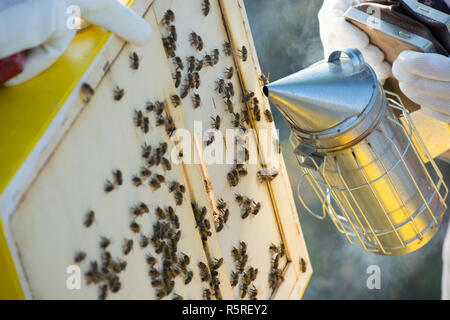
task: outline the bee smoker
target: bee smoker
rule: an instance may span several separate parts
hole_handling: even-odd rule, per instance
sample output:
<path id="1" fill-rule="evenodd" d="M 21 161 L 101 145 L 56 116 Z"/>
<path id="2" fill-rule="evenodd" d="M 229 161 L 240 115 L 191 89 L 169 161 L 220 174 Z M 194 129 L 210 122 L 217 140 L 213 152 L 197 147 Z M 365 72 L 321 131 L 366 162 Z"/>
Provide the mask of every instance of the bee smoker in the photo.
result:
<path id="1" fill-rule="evenodd" d="M 427 151 L 398 96 L 383 89 L 374 72 L 357 49 L 350 48 L 333 52 L 326 61 L 321 61 L 306 69 L 269 84 L 263 90 L 287 121 L 291 130 L 291 143 L 302 173 L 297 188 L 298 198 L 308 212 L 320 219 L 325 219 L 327 214 L 340 232 L 353 244 L 361 244 L 365 250 L 383 255 L 399 255 L 411 252 L 425 245 L 433 236 L 440 226 L 446 207 L 445 200 L 449 192 L 441 173 Z M 323 213 L 317 214 L 308 207 L 302 197 L 302 182 L 307 182 L 321 202 Z M 394 111 L 401 116 L 396 118 Z M 341 57 L 343 53 L 348 57 Z"/>

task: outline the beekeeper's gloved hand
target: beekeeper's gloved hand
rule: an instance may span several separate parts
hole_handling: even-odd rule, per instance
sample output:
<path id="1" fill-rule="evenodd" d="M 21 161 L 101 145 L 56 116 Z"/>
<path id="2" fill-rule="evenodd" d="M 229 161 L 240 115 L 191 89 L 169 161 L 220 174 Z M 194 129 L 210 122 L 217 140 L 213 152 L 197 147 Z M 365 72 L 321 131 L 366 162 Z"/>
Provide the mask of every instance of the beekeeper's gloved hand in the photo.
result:
<path id="1" fill-rule="evenodd" d="M 356 0 L 325 0 L 318 14 L 321 40 L 324 48 L 324 55 L 326 59 L 330 53 L 336 50 L 352 47 L 359 49 L 362 53 L 367 63 L 369 63 L 376 73 L 379 80 L 382 84 L 391 75 L 391 67 L 389 63 L 385 61 L 383 52 L 377 47 L 369 43 L 369 38 L 365 32 L 346 21 L 343 16 L 346 10 L 350 8 L 351 6 L 360 2 Z"/>
<path id="2" fill-rule="evenodd" d="M 444 122 L 450 122 L 450 58 L 444 56 L 439 54 L 429 53 L 422 53 L 411 51 L 403 51 L 398 57 L 393 66 L 393 74 L 399 81 L 399 85 L 401 90 L 407 97 L 421 106 L 424 112 Z"/>
<path id="3" fill-rule="evenodd" d="M 0 59 L 4 58 L 24 50 L 28 50 L 23 72 L 7 81 L 5 85 L 10 86 L 17 85 L 34 77 L 52 65 L 66 50 L 76 33 L 73 22 L 74 13 L 69 6 L 73 5 L 78 7 L 81 11 L 81 17 L 89 22 L 103 27 L 115 33 L 126 40 L 138 45 L 142 45 L 150 38 L 151 28 L 144 20 L 130 9 L 124 6 L 115 0 L 0 0 Z"/>

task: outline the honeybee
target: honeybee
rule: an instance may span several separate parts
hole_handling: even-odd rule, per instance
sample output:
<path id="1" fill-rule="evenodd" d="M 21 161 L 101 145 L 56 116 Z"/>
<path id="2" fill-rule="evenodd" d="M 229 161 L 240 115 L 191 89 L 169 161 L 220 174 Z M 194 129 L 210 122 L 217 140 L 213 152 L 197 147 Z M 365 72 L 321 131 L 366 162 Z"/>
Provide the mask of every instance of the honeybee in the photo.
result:
<path id="1" fill-rule="evenodd" d="M 208 268 L 203 262 L 199 262 L 198 265 L 200 272 L 201 281 L 208 281 L 210 278 L 210 276 Z"/>
<path id="2" fill-rule="evenodd" d="M 155 110 L 157 115 L 161 115 L 163 112 L 165 108 L 165 103 L 160 101 L 156 101 L 155 105 L 156 109 Z"/>
<path id="3" fill-rule="evenodd" d="M 93 210 L 90 210 L 86 215 L 84 222 L 84 226 L 87 228 L 91 226 L 93 223 L 95 219 L 95 214 Z"/>
<path id="4" fill-rule="evenodd" d="M 108 193 L 114 190 L 114 186 L 113 183 L 110 182 L 112 181 L 106 180 L 104 187 L 104 191 Z"/>
<path id="5" fill-rule="evenodd" d="M 199 35 L 197 40 L 198 42 L 198 43 L 196 47 L 197 50 L 200 51 L 202 50 L 204 45 L 203 42 L 202 38 Z"/>
<path id="6" fill-rule="evenodd" d="M 123 96 L 125 92 L 125 90 L 120 88 L 117 85 L 114 89 L 113 93 L 114 100 L 119 101 Z"/>
<path id="7" fill-rule="evenodd" d="M 196 60 L 194 56 L 189 56 L 186 58 L 187 66 L 187 71 L 188 73 L 192 73 L 195 69 L 196 64 Z"/>
<path id="8" fill-rule="evenodd" d="M 214 49 L 212 52 L 213 59 L 213 63 L 214 65 L 218 63 L 219 61 L 219 55 L 220 53 L 218 49 Z"/>
<path id="9" fill-rule="evenodd" d="M 215 90 L 220 94 L 222 94 L 224 91 L 225 87 L 225 83 L 224 79 L 219 78 L 218 80 L 217 78 L 216 84 L 216 88 Z"/>
<path id="10" fill-rule="evenodd" d="M 195 63 L 195 71 L 197 71 L 197 72 L 201 70 L 203 66 L 203 61 L 201 58 L 200 60 L 196 60 Z"/>
<path id="11" fill-rule="evenodd" d="M 257 215 L 259 212 L 261 208 L 261 203 L 259 202 L 257 203 L 256 203 L 254 208 L 253 209 L 251 213 L 254 215 Z"/>
<path id="12" fill-rule="evenodd" d="M 247 272 L 248 272 L 249 277 L 251 282 L 255 281 L 258 273 L 258 269 L 253 267 L 250 267 Z"/>
<path id="13" fill-rule="evenodd" d="M 217 259 L 217 257 L 214 261 L 214 263 L 212 267 L 213 270 L 217 270 L 223 263 L 223 258 Z"/>
<path id="14" fill-rule="evenodd" d="M 130 227 L 131 231 L 135 233 L 139 233 L 140 232 L 140 228 L 139 224 L 135 223 L 137 222 L 132 222 L 130 225 Z"/>
<path id="15" fill-rule="evenodd" d="M 283 257 L 284 256 L 286 252 L 285 251 L 285 246 L 282 242 L 280 245 L 280 257 Z"/>
<path id="16" fill-rule="evenodd" d="M 235 194 L 235 201 L 239 203 L 237 204 L 241 204 L 244 200 L 245 197 L 240 194 L 236 193 L 238 194 Z"/>
<path id="17" fill-rule="evenodd" d="M 148 246 L 149 242 L 148 236 L 147 238 L 145 235 L 141 235 L 140 243 L 139 243 L 141 248 L 146 248 Z"/>
<path id="18" fill-rule="evenodd" d="M 181 104 L 181 100 L 179 96 L 177 95 L 172 95 L 171 98 L 171 100 L 174 106 L 175 107 L 179 106 Z"/>
<path id="19" fill-rule="evenodd" d="M 234 88 L 232 83 L 230 82 L 228 82 L 225 87 L 225 89 L 226 93 L 230 95 L 230 96 L 234 96 Z"/>
<path id="20" fill-rule="evenodd" d="M 163 281 L 160 279 L 155 279 L 151 281 L 152 288 L 153 287 L 162 287 L 163 285 Z"/>
<path id="21" fill-rule="evenodd" d="M 193 75 L 193 79 L 195 88 L 198 89 L 200 85 L 200 77 L 198 72 L 194 72 Z"/>
<path id="22" fill-rule="evenodd" d="M 165 124 L 165 118 L 161 115 L 160 115 L 156 117 L 156 126 L 161 126 Z"/>
<path id="23" fill-rule="evenodd" d="M 113 278 L 108 281 L 109 286 L 112 292 L 115 293 L 119 291 L 121 287 L 121 283 L 119 277 L 115 276 Z"/>
<path id="24" fill-rule="evenodd" d="M 161 299 L 165 297 L 167 294 L 165 291 L 166 290 L 158 290 L 156 294 L 157 299 Z"/>
<path id="25" fill-rule="evenodd" d="M 279 249 L 278 246 L 277 246 L 274 244 L 272 242 L 269 248 L 270 253 L 274 254 L 279 253 Z"/>
<path id="26" fill-rule="evenodd" d="M 80 96 L 83 103 L 88 103 L 93 95 L 94 95 L 94 91 L 92 87 L 88 84 L 87 83 L 83 83 L 80 90 Z"/>
<path id="27" fill-rule="evenodd" d="M 86 258 L 86 253 L 82 251 L 80 251 L 76 253 L 74 258 L 74 262 L 76 263 L 80 263 L 82 261 Z"/>
<path id="28" fill-rule="evenodd" d="M 161 163 L 165 170 L 169 170 L 167 171 L 171 170 L 171 164 L 169 160 L 167 158 L 163 157 L 161 160 Z"/>
<path id="29" fill-rule="evenodd" d="M 107 290 L 108 288 L 106 284 L 99 287 L 99 292 L 98 299 L 101 300 L 105 300 L 107 296 Z"/>
<path id="30" fill-rule="evenodd" d="M 242 219 L 246 219 L 252 211 L 252 208 L 251 207 L 247 207 L 243 209 L 241 217 Z"/>
<path id="31" fill-rule="evenodd" d="M 183 85 L 181 88 L 180 97 L 183 99 L 188 95 L 190 87 L 188 86 L 190 85 Z"/>
<path id="32" fill-rule="evenodd" d="M 265 85 L 269 84 L 269 77 L 267 77 L 263 74 L 261 74 L 259 78 L 259 79 L 262 84 L 262 85 L 266 86 Z"/>
<path id="33" fill-rule="evenodd" d="M 173 78 L 175 82 L 174 84 L 175 88 L 178 88 L 181 83 L 181 79 L 182 75 L 180 71 L 177 71 L 173 77 Z"/>
<path id="34" fill-rule="evenodd" d="M 220 216 L 219 215 L 217 224 L 216 228 L 216 232 L 220 232 L 223 228 L 224 226 L 224 222 L 222 217 Z"/>
<path id="35" fill-rule="evenodd" d="M 305 259 L 301 258 L 300 259 L 299 261 L 300 265 L 300 269 L 302 273 L 305 273 L 307 268 L 307 265 Z"/>
<path id="36" fill-rule="evenodd" d="M 125 270 L 127 266 L 127 262 L 119 259 L 118 262 L 114 263 L 114 264 L 113 268 L 116 273 L 120 273 L 120 272 Z"/>
<path id="37" fill-rule="evenodd" d="M 211 300 L 212 296 L 210 289 L 204 289 L 203 294 L 204 301 L 205 300 Z"/>
<path id="38" fill-rule="evenodd" d="M 264 112 L 264 116 L 266 117 L 266 121 L 269 122 L 273 122 L 273 118 L 272 113 L 269 109 L 266 109 Z"/>
<path id="39" fill-rule="evenodd" d="M 135 110 L 134 113 L 133 121 L 134 121 L 136 127 L 141 127 L 143 124 L 144 118 L 142 112 L 142 111 L 138 110 L 140 111 Z"/>
<path id="40" fill-rule="evenodd" d="M 265 182 L 269 182 L 273 180 L 278 175 L 278 171 L 276 169 L 272 168 L 273 169 L 264 168 L 260 170 L 258 170 L 257 175 L 258 180 L 262 183 Z"/>
<path id="41" fill-rule="evenodd" d="M 137 187 L 141 185 L 142 183 L 141 177 L 140 179 L 137 175 L 134 175 L 132 178 L 132 183 Z"/>
<path id="42" fill-rule="evenodd" d="M 172 58 L 175 57 L 176 45 L 172 38 L 170 36 L 166 38 L 162 38 L 164 48 L 167 56 Z"/>
<path id="43" fill-rule="evenodd" d="M 183 195 L 180 191 L 176 191 L 174 196 L 175 200 L 177 206 L 180 206 L 182 204 L 183 200 Z"/>
<path id="44" fill-rule="evenodd" d="M 248 284 L 241 283 L 240 292 L 240 298 L 243 299 L 244 299 L 247 294 L 248 290 Z"/>
<path id="45" fill-rule="evenodd" d="M 234 287 L 238 284 L 239 278 L 239 273 L 237 273 L 233 271 L 231 273 L 231 278 L 230 283 L 232 287 Z"/>
<path id="46" fill-rule="evenodd" d="M 183 62 L 181 58 L 177 56 L 173 58 L 173 62 L 175 66 L 176 70 L 176 71 L 183 70 L 184 68 Z"/>
<path id="47" fill-rule="evenodd" d="M 160 219 L 165 219 L 166 217 L 164 210 L 160 207 L 158 206 L 155 210 L 155 215 Z"/>
<path id="48" fill-rule="evenodd" d="M 192 103 L 194 108 L 196 108 L 200 107 L 201 103 L 201 98 L 199 94 L 195 94 L 191 97 Z"/>
<path id="49" fill-rule="evenodd" d="M 250 101 L 250 99 L 254 97 L 254 92 L 249 92 L 247 93 L 246 93 L 242 99 L 242 103 L 246 103 Z"/>
<path id="50" fill-rule="evenodd" d="M 100 240 L 100 248 L 104 250 L 109 246 L 111 242 L 109 238 L 102 236 Z"/>
<path id="51" fill-rule="evenodd" d="M 258 105 L 257 104 L 254 108 L 254 113 L 256 121 L 260 121 L 261 119 L 261 113 Z"/>
<path id="52" fill-rule="evenodd" d="M 139 57 L 136 52 L 132 52 L 129 57 L 130 57 L 130 63 L 131 61 L 130 67 L 135 70 L 137 70 L 139 67 L 139 59 L 140 61 Z"/>
<path id="53" fill-rule="evenodd" d="M 159 174 L 155 174 L 156 180 L 157 178 L 160 183 L 164 183 L 165 181 L 165 177 L 163 175 Z"/>
<path id="54" fill-rule="evenodd" d="M 215 140 L 215 136 L 213 133 L 212 136 L 211 134 L 206 142 L 207 147 L 208 146 L 212 144 Z"/>
<path id="55" fill-rule="evenodd" d="M 221 122 L 221 119 L 219 115 L 217 115 L 216 118 L 212 117 L 211 118 L 212 122 L 211 126 L 216 130 L 219 130 Z"/>
<path id="56" fill-rule="evenodd" d="M 225 103 L 227 107 L 227 111 L 232 114 L 234 113 L 234 106 L 232 101 L 230 101 L 232 100 L 228 98 L 224 100 Z"/>
<path id="57" fill-rule="evenodd" d="M 234 118 L 232 120 L 232 126 L 236 128 L 240 126 L 241 122 L 240 115 L 239 113 L 233 113 Z"/>
<path id="58" fill-rule="evenodd" d="M 185 285 L 189 284 L 192 280 L 193 276 L 193 272 L 191 271 L 187 271 L 185 274 L 184 283 Z"/>
<path id="59" fill-rule="evenodd" d="M 174 192 L 172 191 L 178 190 L 180 185 L 179 182 L 175 181 L 174 181 L 170 183 L 169 186 L 169 192 Z"/>
<path id="60" fill-rule="evenodd" d="M 226 68 L 225 73 L 225 78 L 229 80 L 233 77 L 234 70 L 232 66 L 228 68 Z"/>
<path id="61" fill-rule="evenodd" d="M 133 247 L 133 240 L 129 239 L 125 239 L 124 243 L 122 248 L 123 252 L 124 255 L 128 255 L 131 251 Z"/>
<path id="62" fill-rule="evenodd" d="M 173 11 L 169 9 L 165 13 L 162 22 L 164 25 L 168 25 L 175 20 L 175 15 Z"/>
<path id="63" fill-rule="evenodd" d="M 171 26 L 168 26 L 169 36 L 174 40 L 172 41 L 177 41 L 177 36 L 176 27 L 173 25 L 169 25 Z"/>
<path id="64" fill-rule="evenodd" d="M 209 0 L 203 0 L 202 5 L 202 11 L 205 17 L 206 16 L 209 14 L 210 8 L 210 4 Z"/>
<path id="65" fill-rule="evenodd" d="M 236 187 L 239 182 L 239 177 L 238 172 L 234 169 L 231 170 L 231 171 L 227 173 L 227 179 L 231 187 Z"/>
<path id="66" fill-rule="evenodd" d="M 231 42 L 224 42 L 223 45 L 223 51 L 225 55 L 230 56 L 234 53 L 232 51 L 232 47 L 230 43 Z"/>
<path id="67" fill-rule="evenodd" d="M 247 243 L 243 241 L 240 241 L 239 245 L 239 249 L 242 256 L 244 256 L 246 252 L 247 248 Z"/>
<path id="68" fill-rule="evenodd" d="M 227 207 L 223 212 L 223 217 L 222 215 L 224 223 L 226 224 L 229 218 L 230 214 L 230 210 Z"/>
<path id="69" fill-rule="evenodd" d="M 273 269 L 277 269 L 278 268 L 280 255 L 279 254 L 275 254 L 277 255 L 272 259 L 272 267 Z"/>
<path id="70" fill-rule="evenodd" d="M 249 292 L 249 299 L 252 300 L 257 300 L 257 296 L 258 292 L 255 286 L 253 284 L 252 287 Z"/>
<path id="71" fill-rule="evenodd" d="M 118 185 L 122 185 L 123 181 L 123 179 L 122 172 L 119 170 L 115 170 L 113 173 L 114 179 L 116 184 Z"/>
<path id="72" fill-rule="evenodd" d="M 206 54 L 203 59 L 203 62 L 208 66 L 212 66 L 210 67 L 214 66 L 214 64 L 213 57 L 211 55 L 207 54 Z"/>
<path id="73" fill-rule="evenodd" d="M 244 63 L 247 60 L 248 54 L 247 48 L 244 46 L 242 46 L 241 50 L 238 50 L 240 54 L 240 57 Z"/>

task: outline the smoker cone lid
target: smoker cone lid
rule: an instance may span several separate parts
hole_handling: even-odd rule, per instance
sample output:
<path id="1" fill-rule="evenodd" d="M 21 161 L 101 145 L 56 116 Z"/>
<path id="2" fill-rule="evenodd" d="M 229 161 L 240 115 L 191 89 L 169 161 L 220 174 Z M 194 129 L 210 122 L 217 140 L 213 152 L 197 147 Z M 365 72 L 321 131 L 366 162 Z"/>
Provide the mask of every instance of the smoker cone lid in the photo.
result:
<path id="1" fill-rule="evenodd" d="M 333 52 L 327 61 L 323 60 L 305 69 L 274 82 L 263 88 L 264 92 L 269 99 L 281 112 L 290 124 L 298 130 L 311 133 L 324 131 L 340 125 L 351 126 L 358 121 L 358 116 L 374 101 L 373 96 L 377 94 L 378 81 L 375 74 L 371 67 L 365 62 L 361 53 L 356 49 L 351 48 Z M 341 58 L 341 52 L 347 53 L 348 58 Z"/>

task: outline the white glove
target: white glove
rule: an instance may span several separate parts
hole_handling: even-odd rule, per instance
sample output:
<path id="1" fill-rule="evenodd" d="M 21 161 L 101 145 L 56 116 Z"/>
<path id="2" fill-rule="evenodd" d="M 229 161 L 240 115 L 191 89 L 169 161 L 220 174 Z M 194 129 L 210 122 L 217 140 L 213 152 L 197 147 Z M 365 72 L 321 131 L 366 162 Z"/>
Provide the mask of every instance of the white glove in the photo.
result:
<path id="1" fill-rule="evenodd" d="M 444 122 L 450 122 L 450 58 L 444 56 L 439 54 L 429 53 L 422 53 L 411 51 L 403 51 L 398 57 L 393 66 L 393 74 L 399 81 L 399 85 L 402 92 L 410 99 L 420 105 L 421 105 L 423 112 Z"/>
<path id="2" fill-rule="evenodd" d="M 6 82 L 5 86 L 13 86 L 29 80 L 48 68 L 63 54 L 76 34 L 75 28 L 70 28 L 70 23 L 73 19 L 73 12 L 68 9 L 71 4 L 80 7 L 82 17 L 89 22 L 104 27 L 136 45 L 142 45 L 150 38 L 151 28 L 144 20 L 130 9 L 122 5 L 115 0 L 0 0 L 0 59 L 4 58 L 24 50 L 28 50 L 23 72 Z"/>
<path id="3" fill-rule="evenodd" d="M 325 0 L 318 14 L 320 33 L 320 37 L 323 45 L 325 59 L 332 52 L 336 50 L 352 47 L 359 49 L 363 55 L 365 60 L 374 70 L 380 82 L 383 83 L 386 79 L 390 77 L 391 71 L 391 67 L 389 63 L 385 61 L 383 52 L 377 47 L 369 43 L 369 39 L 366 33 L 360 29 L 345 20 L 343 16 L 346 10 L 350 8 L 351 6 L 360 2 L 356 0 Z"/>

